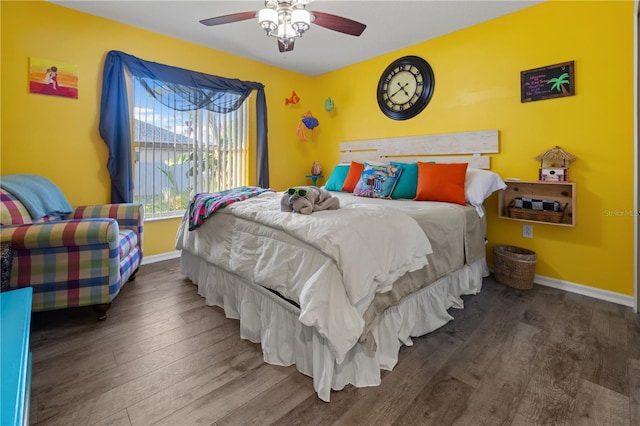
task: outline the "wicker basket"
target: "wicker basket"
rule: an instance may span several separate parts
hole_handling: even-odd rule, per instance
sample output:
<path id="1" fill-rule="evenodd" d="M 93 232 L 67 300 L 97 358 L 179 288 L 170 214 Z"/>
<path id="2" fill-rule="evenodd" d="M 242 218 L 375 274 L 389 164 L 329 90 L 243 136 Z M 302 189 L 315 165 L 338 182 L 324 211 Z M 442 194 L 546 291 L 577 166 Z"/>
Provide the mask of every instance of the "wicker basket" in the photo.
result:
<path id="1" fill-rule="evenodd" d="M 525 290 L 532 288 L 535 276 L 536 257 L 536 253 L 530 250 L 507 245 L 496 245 L 493 250 L 494 258 L 494 273 L 496 280 L 500 283 L 513 288 Z"/>
<path id="2" fill-rule="evenodd" d="M 517 219 L 555 223 L 561 223 L 563 219 L 568 203 L 559 211 L 536 210 L 519 208 L 514 208 L 514 200 L 509 205 L 508 209 L 509 211 L 509 217 Z"/>

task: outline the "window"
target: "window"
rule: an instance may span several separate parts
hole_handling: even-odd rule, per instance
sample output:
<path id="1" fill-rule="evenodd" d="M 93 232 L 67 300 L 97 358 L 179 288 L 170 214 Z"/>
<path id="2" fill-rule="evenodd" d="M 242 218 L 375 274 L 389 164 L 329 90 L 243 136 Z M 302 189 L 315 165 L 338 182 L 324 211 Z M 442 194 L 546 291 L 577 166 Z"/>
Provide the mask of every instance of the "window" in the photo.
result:
<path id="1" fill-rule="evenodd" d="M 178 110 L 181 100 L 173 93 L 168 93 L 162 81 L 157 84 L 153 80 L 134 77 L 132 81 L 132 116 L 134 155 L 134 177 L 133 201 L 144 205 L 146 219 L 182 216 L 192 196 L 202 192 L 215 192 L 247 184 L 248 164 L 247 136 L 247 100 L 237 110 L 226 113 L 214 112 L 204 108 L 186 111 Z M 226 93 L 221 95 L 237 99 L 238 95 Z M 175 98 L 175 105 L 168 107 Z"/>
<path id="2" fill-rule="evenodd" d="M 137 149 L 138 161 L 151 162 L 153 168 L 167 166 L 166 172 L 152 173 L 153 179 L 170 180 L 170 176 L 176 176 L 175 166 L 188 167 L 184 173 L 189 174 L 190 193 L 207 188 L 225 188 L 247 181 L 247 173 L 240 170 L 247 168 L 246 143 L 247 107 L 244 103 L 251 93 L 256 92 L 255 107 L 255 164 L 251 166 L 251 171 L 255 170 L 258 187 L 269 188 L 267 104 L 264 87 L 261 83 L 222 77 L 144 60 L 120 51 L 111 50 L 107 54 L 104 65 L 99 127 L 99 132 L 109 151 L 107 166 L 111 182 L 111 203 L 130 203 L 134 201 L 133 146 Z M 154 180 L 148 190 L 142 186 L 138 189 L 137 199 L 144 202 L 148 209 L 148 217 L 166 217 L 180 214 L 185 206 L 178 208 L 175 201 L 169 209 L 171 193 L 166 191 L 167 207 L 155 208 L 159 203 L 149 199 L 149 195 L 162 195 L 162 190 L 156 193 Z M 151 141 L 145 140 L 137 148 L 132 138 L 134 107 L 139 109 L 138 115 L 144 134 L 139 134 L 140 139 L 146 138 L 147 124 L 158 128 L 151 128 L 159 137 L 159 143 L 155 136 Z M 156 155 L 165 147 L 168 153 L 174 144 L 176 152 L 172 160 L 162 160 L 157 165 L 158 156 L 147 158 L 151 145 L 158 145 Z M 190 141 L 191 149 L 178 148 L 178 134 Z M 138 100 L 132 92 L 145 88 L 148 95 Z M 164 185 L 165 189 L 172 185 L 176 191 L 186 191 L 185 187 L 180 188 L 177 184 Z M 140 163 L 140 181 L 148 178 Z M 226 115 L 241 109 L 239 114 Z M 182 112 L 193 111 L 185 117 Z M 211 115 L 204 110 L 220 114 Z M 174 116 L 169 110 L 178 111 Z M 152 98 L 160 103 L 155 104 Z"/>

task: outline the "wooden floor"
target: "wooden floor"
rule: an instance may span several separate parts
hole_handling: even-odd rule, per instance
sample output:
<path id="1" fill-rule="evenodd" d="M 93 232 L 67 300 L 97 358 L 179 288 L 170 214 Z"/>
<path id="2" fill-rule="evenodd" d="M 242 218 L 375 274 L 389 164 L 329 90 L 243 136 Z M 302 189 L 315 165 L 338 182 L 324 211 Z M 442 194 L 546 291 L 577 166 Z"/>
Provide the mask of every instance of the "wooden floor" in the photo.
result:
<path id="1" fill-rule="evenodd" d="M 179 275 L 177 260 L 142 266 L 136 281 L 127 283 L 114 302 L 106 321 L 97 323 L 90 307 L 34 314 L 32 330 L 33 370 L 31 424 L 54 425 L 186 425 L 205 424 L 228 425 L 263 424 L 302 425 L 318 424 L 519 425 L 545 424 L 592 425 L 640 425 L 640 317 L 628 308 L 537 285 L 530 291 L 512 290 L 486 278 L 480 295 L 464 297 L 466 309 L 450 311 L 456 319 L 434 333 L 414 340 L 414 346 L 401 348 L 399 363 L 392 372 L 384 372 L 380 387 L 357 389 L 351 386 L 332 394 L 330 404 L 317 399 L 311 380 L 292 367 L 278 367 L 263 363 L 259 345 L 239 339 L 239 321 L 227 319 L 219 308 L 207 307 L 193 284 Z"/>

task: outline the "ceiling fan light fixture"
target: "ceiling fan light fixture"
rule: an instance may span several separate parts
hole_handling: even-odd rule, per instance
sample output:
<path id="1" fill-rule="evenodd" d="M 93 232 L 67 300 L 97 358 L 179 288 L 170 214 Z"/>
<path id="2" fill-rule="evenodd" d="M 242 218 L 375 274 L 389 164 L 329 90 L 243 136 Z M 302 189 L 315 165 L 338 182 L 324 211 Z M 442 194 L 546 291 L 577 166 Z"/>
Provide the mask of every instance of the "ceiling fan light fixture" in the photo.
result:
<path id="1" fill-rule="evenodd" d="M 281 23 L 278 27 L 277 37 L 282 41 L 286 43 L 288 41 L 292 41 L 297 35 L 297 34 L 290 23 L 286 22 L 287 23 Z"/>
<path id="2" fill-rule="evenodd" d="M 265 6 L 262 10 L 236 13 L 209 18 L 200 21 L 203 25 L 214 26 L 243 21 L 257 17 L 259 25 L 266 32 L 267 36 L 277 38 L 280 52 L 288 52 L 293 50 L 295 38 L 301 36 L 310 29 L 311 23 L 330 30 L 354 36 L 360 36 L 365 29 L 366 25 L 348 18 L 319 11 L 309 12 L 304 7 L 314 0 L 265 0 Z"/>
<path id="3" fill-rule="evenodd" d="M 307 10 L 303 9 L 297 9 L 292 11 L 291 16 L 291 25 L 298 35 L 300 36 L 306 31 L 310 28 L 311 18 L 310 14 Z"/>
<path id="4" fill-rule="evenodd" d="M 269 35 L 278 29 L 278 13 L 275 9 L 265 8 L 260 10 L 258 14 L 258 18 L 259 24 Z"/>

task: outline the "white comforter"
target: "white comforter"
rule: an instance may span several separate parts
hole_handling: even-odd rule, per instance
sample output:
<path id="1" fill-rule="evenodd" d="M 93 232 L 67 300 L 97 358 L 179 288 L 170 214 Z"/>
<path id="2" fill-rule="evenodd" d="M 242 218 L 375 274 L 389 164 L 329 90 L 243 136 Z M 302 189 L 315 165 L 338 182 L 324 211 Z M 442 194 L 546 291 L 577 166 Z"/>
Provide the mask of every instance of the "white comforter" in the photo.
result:
<path id="1" fill-rule="evenodd" d="M 280 193 L 265 193 L 257 197 L 233 204 L 217 212 L 195 231 L 188 231 L 188 225 L 184 220 L 179 229 L 176 244 L 177 248 L 197 255 L 216 265 L 258 284 L 274 290 L 300 304 L 300 321 L 305 325 L 315 327 L 326 340 L 337 362 L 341 363 L 346 353 L 358 340 L 364 328 L 363 315 L 376 293 L 389 291 L 396 280 L 407 272 L 418 270 L 427 265 L 427 255 L 432 253 L 431 244 L 416 221 L 405 213 L 375 205 L 349 205 L 333 211 L 321 211 L 308 215 L 280 212 Z"/>

